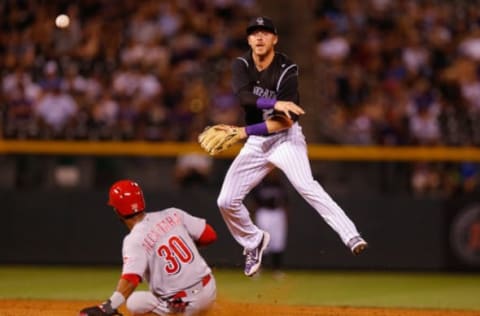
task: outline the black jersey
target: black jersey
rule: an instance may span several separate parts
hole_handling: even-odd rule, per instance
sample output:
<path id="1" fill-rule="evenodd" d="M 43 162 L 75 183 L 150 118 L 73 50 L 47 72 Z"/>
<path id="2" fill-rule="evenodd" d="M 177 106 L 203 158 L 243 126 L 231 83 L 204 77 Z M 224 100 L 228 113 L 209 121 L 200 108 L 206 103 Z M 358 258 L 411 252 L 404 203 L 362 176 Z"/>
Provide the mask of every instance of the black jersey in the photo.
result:
<path id="1" fill-rule="evenodd" d="M 251 50 L 244 55 L 235 59 L 233 63 L 232 72 L 233 76 L 232 81 L 233 90 L 245 111 L 245 121 L 247 125 L 263 122 L 274 113 L 274 109 L 263 110 L 257 108 L 256 102 L 259 97 L 271 98 L 283 101 L 290 101 L 299 104 L 298 81 L 298 66 L 291 61 L 286 55 L 276 52 L 272 63 L 264 70 L 258 71 L 254 63 Z"/>

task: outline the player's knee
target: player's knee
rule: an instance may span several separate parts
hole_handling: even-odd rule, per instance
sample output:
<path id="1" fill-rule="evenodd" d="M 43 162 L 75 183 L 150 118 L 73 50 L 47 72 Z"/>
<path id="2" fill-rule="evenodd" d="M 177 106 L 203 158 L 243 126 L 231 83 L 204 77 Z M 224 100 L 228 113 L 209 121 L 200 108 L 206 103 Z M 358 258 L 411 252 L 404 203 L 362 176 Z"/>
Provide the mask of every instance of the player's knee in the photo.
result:
<path id="1" fill-rule="evenodd" d="M 138 293 L 132 293 L 126 302 L 126 306 L 129 312 L 133 314 L 138 313 L 139 308 L 140 304 L 141 306 L 139 298 L 136 294 Z"/>
<path id="2" fill-rule="evenodd" d="M 217 200 L 217 204 L 220 210 L 224 211 L 229 210 L 239 209 L 241 202 L 239 203 L 235 203 L 235 200 L 234 200 L 223 195 L 220 195 Z"/>
<path id="3" fill-rule="evenodd" d="M 140 314 L 144 314 L 149 312 L 152 310 L 151 305 L 151 304 L 146 296 L 141 292 L 135 292 L 130 295 L 126 302 L 126 306 L 129 312 L 134 315 Z"/>
<path id="4" fill-rule="evenodd" d="M 219 208 L 219 209 L 224 210 L 224 209 L 228 209 L 229 201 L 229 199 L 228 199 L 222 195 L 220 195 L 217 200 L 217 204 Z"/>

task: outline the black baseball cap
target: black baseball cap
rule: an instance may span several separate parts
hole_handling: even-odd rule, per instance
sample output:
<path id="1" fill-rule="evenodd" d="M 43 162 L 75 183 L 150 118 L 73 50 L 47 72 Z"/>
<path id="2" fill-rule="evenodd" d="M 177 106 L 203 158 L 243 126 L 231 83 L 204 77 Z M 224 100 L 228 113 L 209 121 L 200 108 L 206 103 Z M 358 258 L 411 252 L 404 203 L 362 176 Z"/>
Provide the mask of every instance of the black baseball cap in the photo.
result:
<path id="1" fill-rule="evenodd" d="M 277 35 L 277 31 L 274 25 L 272 20 L 268 18 L 263 16 L 259 16 L 254 18 L 250 21 L 246 30 L 247 35 L 249 35 L 255 31 L 255 30 L 262 29 L 270 32 L 276 35 Z"/>

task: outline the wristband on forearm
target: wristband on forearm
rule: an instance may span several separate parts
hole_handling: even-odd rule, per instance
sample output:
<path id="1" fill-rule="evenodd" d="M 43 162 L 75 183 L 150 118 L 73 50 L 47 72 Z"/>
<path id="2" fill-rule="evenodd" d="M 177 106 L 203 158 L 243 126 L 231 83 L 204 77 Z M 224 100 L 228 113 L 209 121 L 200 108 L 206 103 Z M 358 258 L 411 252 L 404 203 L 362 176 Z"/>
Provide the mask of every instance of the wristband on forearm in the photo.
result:
<path id="1" fill-rule="evenodd" d="M 256 102 L 256 107 L 259 109 L 270 109 L 274 108 L 275 104 L 277 100 L 276 99 L 263 97 L 259 97 Z"/>
<path id="2" fill-rule="evenodd" d="M 245 129 L 246 133 L 248 136 L 252 135 L 256 135 L 261 136 L 268 135 L 269 133 L 266 122 L 263 122 L 259 123 L 246 126 Z"/>
<path id="3" fill-rule="evenodd" d="M 125 302 L 125 297 L 119 292 L 117 291 L 116 290 L 107 302 L 111 302 L 110 303 L 111 308 L 116 309 L 120 306 Z"/>

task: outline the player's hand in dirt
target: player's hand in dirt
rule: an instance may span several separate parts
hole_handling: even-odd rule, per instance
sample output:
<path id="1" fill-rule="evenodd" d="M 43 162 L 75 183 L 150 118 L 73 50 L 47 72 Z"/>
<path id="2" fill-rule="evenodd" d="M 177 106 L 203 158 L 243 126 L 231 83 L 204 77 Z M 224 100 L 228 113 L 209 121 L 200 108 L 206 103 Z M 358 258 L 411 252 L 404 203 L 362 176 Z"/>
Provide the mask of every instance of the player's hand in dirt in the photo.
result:
<path id="1" fill-rule="evenodd" d="M 124 316 L 120 313 L 119 313 L 117 309 L 113 309 L 109 300 L 104 303 L 100 305 L 96 306 L 87 307 L 81 310 L 79 314 L 79 316 Z"/>

